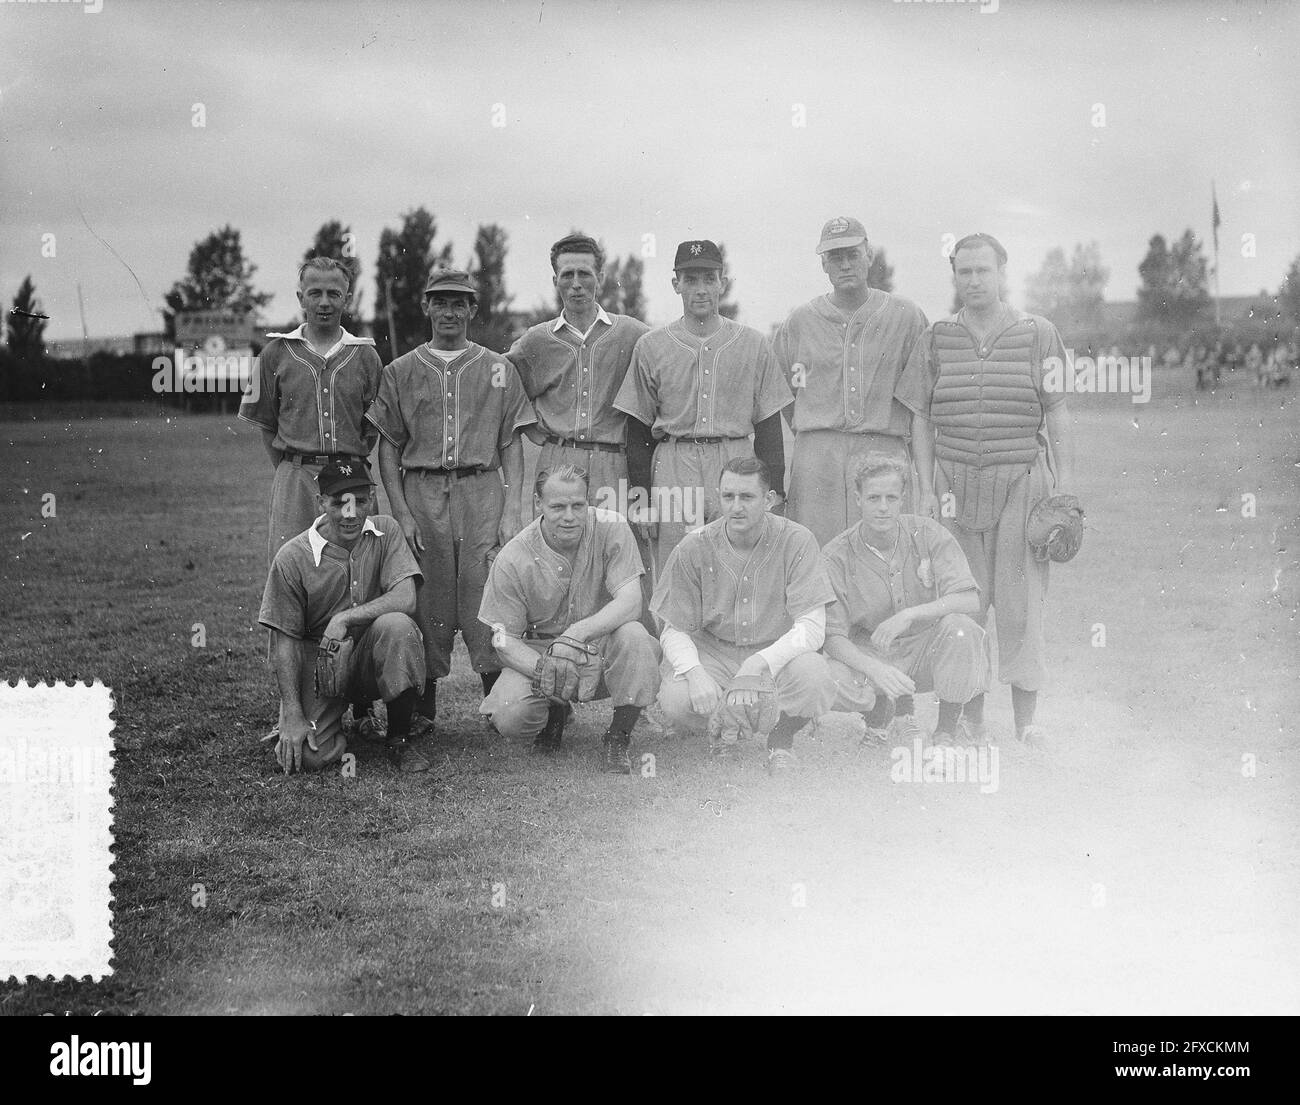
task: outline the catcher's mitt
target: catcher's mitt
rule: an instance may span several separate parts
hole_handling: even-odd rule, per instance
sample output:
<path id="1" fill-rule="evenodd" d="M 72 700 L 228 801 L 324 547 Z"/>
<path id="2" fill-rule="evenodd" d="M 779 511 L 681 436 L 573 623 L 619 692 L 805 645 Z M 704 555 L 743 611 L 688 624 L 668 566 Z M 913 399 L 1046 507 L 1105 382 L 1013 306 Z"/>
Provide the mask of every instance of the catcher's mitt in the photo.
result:
<path id="1" fill-rule="evenodd" d="M 770 675 L 751 677 L 736 677 L 729 686 L 721 702 L 710 719 L 709 734 L 711 743 L 728 745 L 749 738 L 765 737 L 776 725 L 779 718 L 779 709 L 775 682 Z M 751 691 L 757 693 L 757 699 L 752 705 L 743 705 L 733 701 L 735 694 L 742 691 Z"/>
<path id="2" fill-rule="evenodd" d="M 604 658 L 596 647 L 573 638 L 562 636 L 550 642 L 545 654 L 538 659 L 533 678 L 533 692 L 555 703 L 592 700 L 596 694 L 604 671 Z"/>
<path id="3" fill-rule="evenodd" d="M 1043 499 L 1032 508 L 1027 522 L 1026 536 L 1036 561 L 1068 562 L 1077 554 L 1082 543 L 1084 512 L 1078 497 L 1062 493 Z"/>
<path id="4" fill-rule="evenodd" d="M 325 638 L 321 640 L 316 658 L 314 674 L 316 696 L 320 699 L 344 697 L 348 693 L 354 644 L 352 639 L 348 637 L 343 639 Z"/>

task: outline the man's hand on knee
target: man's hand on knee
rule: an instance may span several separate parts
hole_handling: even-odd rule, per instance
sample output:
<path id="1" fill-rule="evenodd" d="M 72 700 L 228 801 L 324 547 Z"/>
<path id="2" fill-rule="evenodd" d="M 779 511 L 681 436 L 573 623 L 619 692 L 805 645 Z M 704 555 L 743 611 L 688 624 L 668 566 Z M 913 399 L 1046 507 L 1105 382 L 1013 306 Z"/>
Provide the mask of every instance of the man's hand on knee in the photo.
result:
<path id="1" fill-rule="evenodd" d="M 313 753 L 319 750 L 315 735 L 315 724 L 303 718 L 286 722 L 281 728 L 279 739 L 276 748 L 276 760 L 286 775 L 303 769 L 303 747 L 304 741 Z"/>

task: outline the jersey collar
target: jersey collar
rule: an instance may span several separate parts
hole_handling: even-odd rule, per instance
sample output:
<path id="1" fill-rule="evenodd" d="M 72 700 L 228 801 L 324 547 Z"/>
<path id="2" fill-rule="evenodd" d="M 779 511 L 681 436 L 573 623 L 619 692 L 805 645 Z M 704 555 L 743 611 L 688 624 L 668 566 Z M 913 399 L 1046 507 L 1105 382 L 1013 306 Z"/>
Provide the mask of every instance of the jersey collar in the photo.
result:
<path id="1" fill-rule="evenodd" d="M 568 321 L 563 310 L 551 325 L 552 332 L 557 333 L 566 327 L 584 338 L 591 333 L 590 328 L 585 334 Z M 602 306 L 597 305 L 597 311 L 595 320 L 592 324 L 594 328 L 595 322 L 602 322 L 609 326 L 613 325 L 611 318 Z"/>
<path id="2" fill-rule="evenodd" d="M 323 513 L 312 524 L 308 532 L 308 538 L 316 567 L 320 566 L 323 552 L 329 541 L 317 529 L 327 516 Z M 363 526 L 362 533 L 371 533 L 378 537 L 384 536 L 383 532 L 378 530 L 375 526 L 372 518 L 368 518 Z"/>
<path id="3" fill-rule="evenodd" d="M 374 345 L 374 339 L 354 336 L 345 329 L 341 327 L 341 335 L 339 341 L 325 354 L 326 360 L 343 347 L 350 345 Z M 301 323 L 296 329 L 286 332 L 268 332 L 266 337 L 307 342 L 305 323 Z"/>

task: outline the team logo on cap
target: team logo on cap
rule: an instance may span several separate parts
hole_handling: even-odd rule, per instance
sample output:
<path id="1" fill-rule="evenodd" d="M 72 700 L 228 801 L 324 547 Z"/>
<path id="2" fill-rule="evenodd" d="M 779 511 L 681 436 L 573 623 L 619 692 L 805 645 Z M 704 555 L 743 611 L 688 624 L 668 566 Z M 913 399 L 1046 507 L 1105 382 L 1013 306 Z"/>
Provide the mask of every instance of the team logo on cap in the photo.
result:
<path id="1" fill-rule="evenodd" d="M 338 467 L 338 471 L 343 475 L 348 476 L 352 475 L 352 469 L 351 465 L 340 464 Z"/>
<path id="2" fill-rule="evenodd" d="M 848 220 L 843 217 L 836 217 L 827 224 L 826 229 L 826 234 L 840 234 L 848 229 Z"/>
<path id="3" fill-rule="evenodd" d="M 695 256 L 699 255 L 703 252 L 703 248 L 701 244 L 697 243 L 690 246 L 690 253 Z"/>

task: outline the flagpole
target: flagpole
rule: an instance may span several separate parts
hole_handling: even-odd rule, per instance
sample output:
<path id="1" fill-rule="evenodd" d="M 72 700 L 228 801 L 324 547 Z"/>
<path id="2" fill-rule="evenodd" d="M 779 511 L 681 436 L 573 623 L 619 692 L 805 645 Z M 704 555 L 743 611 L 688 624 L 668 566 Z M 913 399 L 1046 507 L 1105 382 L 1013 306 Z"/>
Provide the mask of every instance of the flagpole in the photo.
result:
<path id="1" fill-rule="evenodd" d="M 1212 179 L 1212 224 L 1215 262 L 1214 269 L 1214 300 L 1216 332 L 1221 330 L 1220 287 L 1220 273 L 1218 228 L 1221 221 L 1217 204 L 1217 193 Z"/>

